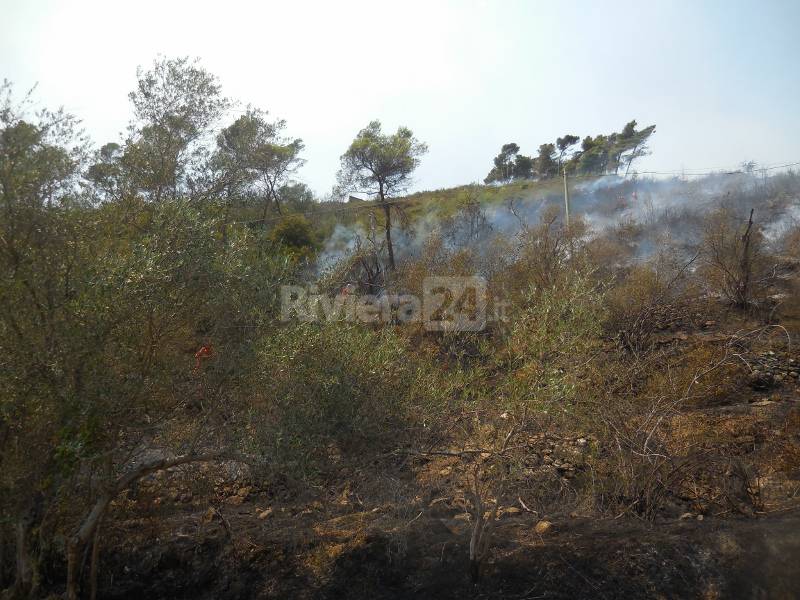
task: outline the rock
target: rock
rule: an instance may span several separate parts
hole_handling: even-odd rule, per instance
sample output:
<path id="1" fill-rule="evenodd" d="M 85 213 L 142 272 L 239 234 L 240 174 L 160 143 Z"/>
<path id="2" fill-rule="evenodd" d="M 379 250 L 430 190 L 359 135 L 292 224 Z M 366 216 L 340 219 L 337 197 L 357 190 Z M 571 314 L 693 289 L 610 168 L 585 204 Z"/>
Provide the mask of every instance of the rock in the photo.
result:
<path id="1" fill-rule="evenodd" d="M 701 514 L 697 516 L 697 521 L 702 521 L 704 520 L 704 516 Z"/>
<path id="2" fill-rule="evenodd" d="M 264 520 L 266 519 L 272 514 L 273 510 L 272 508 L 268 508 L 258 513 L 258 519 L 260 520 Z"/>
<path id="3" fill-rule="evenodd" d="M 793 378 L 798 378 L 800 375 L 797 371 L 791 371 L 790 373 L 789 371 L 789 376 Z"/>
<path id="4" fill-rule="evenodd" d="M 439 475 L 442 476 L 446 476 L 450 475 L 452 471 L 452 467 L 445 467 L 439 471 Z"/>
<path id="5" fill-rule="evenodd" d="M 546 534 L 551 530 L 553 526 L 551 522 L 544 520 L 540 520 L 535 526 L 535 532 L 540 535 Z"/>
<path id="6" fill-rule="evenodd" d="M 690 519 L 695 517 L 694 513 L 688 512 L 684 513 L 679 517 L 681 521 L 682 520 Z"/>
<path id="7" fill-rule="evenodd" d="M 250 494 L 252 488 L 250 487 L 242 487 L 237 491 L 237 495 L 240 497 L 245 498 Z"/>
<path id="8" fill-rule="evenodd" d="M 215 512 L 214 508 L 209 508 L 203 515 L 201 521 L 206 524 L 210 523 L 214 518 L 215 514 Z"/>

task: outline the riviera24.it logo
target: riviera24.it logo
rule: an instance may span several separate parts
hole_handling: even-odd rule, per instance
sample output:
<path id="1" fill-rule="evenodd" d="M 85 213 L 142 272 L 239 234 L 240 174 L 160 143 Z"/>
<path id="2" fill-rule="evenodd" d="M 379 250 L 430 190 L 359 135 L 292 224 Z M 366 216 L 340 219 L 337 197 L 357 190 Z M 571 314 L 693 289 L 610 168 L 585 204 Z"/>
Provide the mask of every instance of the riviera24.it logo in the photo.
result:
<path id="1" fill-rule="evenodd" d="M 296 319 L 308 322 L 331 321 L 344 321 L 368 323 L 422 323 L 428 331 L 479 331 L 485 328 L 487 321 L 487 284 L 485 278 L 477 276 L 453 277 L 449 276 L 431 276 L 423 281 L 422 295 L 381 293 L 377 294 L 359 294 L 356 284 L 345 285 L 334 294 L 321 293 L 316 286 L 281 286 L 281 316 L 284 321 Z M 503 319 L 502 315 L 498 313 L 503 304 L 495 300 L 493 317 Z"/>

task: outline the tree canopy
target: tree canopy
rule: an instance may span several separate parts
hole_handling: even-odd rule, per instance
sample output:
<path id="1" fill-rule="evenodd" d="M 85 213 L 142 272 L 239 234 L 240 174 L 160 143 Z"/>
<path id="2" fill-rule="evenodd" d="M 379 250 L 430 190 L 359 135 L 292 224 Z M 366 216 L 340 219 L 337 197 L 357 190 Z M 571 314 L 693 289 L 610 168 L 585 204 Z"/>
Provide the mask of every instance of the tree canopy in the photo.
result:
<path id="1" fill-rule="evenodd" d="M 625 124 L 621 132 L 584 137 L 582 142 L 578 135 L 568 134 L 557 138 L 555 143 L 543 143 L 538 148 L 537 155 L 533 158 L 520 154 L 520 147 L 515 143 L 503 144 L 500 153 L 493 159 L 493 167 L 484 179 L 485 183 L 502 183 L 522 179 L 548 179 L 556 176 L 563 170 L 576 175 L 601 175 L 611 173 L 618 174 L 622 169 L 627 176 L 635 161 L 649 154 L 648 142 L 656 127 L 653 125 L 637 130 L 637 122 L 633 120 Z M 571 150 L 580 141 L 582 146 L 576 151 Z"/>
<path id="2" fill-rule="evenodd" d="M 394 134 L 383 134 L 380 121 L 374 120 L 365 128 L 360 131 L 345 153 L 341 157 L 341 168 L 338 174 L 339 188 L 344 192 L 357 192 L 376 196 L 382 205 L 384 216 L 385 237 L 389 258 L 389 267 L 395 269 L 395 262 L 391 234 L 391 208 L 386 199 L 406 190 L 411 181 L 411 176 L 428 149 L 426 144 L 417 140 L 410 129 L 400 126 Z"/>

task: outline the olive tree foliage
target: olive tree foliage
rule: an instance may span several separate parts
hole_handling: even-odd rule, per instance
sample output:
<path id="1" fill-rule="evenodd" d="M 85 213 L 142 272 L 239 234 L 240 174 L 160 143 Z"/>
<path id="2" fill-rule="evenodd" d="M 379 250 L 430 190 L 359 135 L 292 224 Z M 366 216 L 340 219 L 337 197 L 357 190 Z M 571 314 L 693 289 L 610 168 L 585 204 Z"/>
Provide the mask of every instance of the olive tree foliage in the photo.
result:
<path id="1" fill-rule="evenodd" d="M 374 456 L 376 448 L 389 449 L 406 441 L 404 430 L 430 412 L 429 406 L 422 406 L 419 399 L 430 397 L 432 371 L 419 361 L 410 360 L 406 342 L 390 329 L 372 330 L 361 324 L 332 322 L 328 323 L 302 323 L 283 328 L 259 343 L 260 376 L 261 384 L 252 400 L 253 432 L 250 442 L 256 446 L 266 444 L 284 474 L 295 472 L 297 477 L 312 477 L 329 469 L 341 468 L 331 455 L 353 462 Z M 386 386 L 386 381 L 404 381 L 404 386 Z M 299 465 L 299 469 L 285 469 L 287 465 Z M 447 386 L 441 386 L 443 396 Z"/>
<path id="2" fill-rule="evenodd" d="M 253 354 L 247 331 L 271 319 L 277 287 L 287 265 L 263 250 L 259 241 L 243 230 L 222 243 L 215 207 L 176 196 L 176 187 L 148 187 L 151 203 L 131 203 L 124 197 L 97 204 L 91 187 L 78 185 L 87 165 L 85 146 L 77 134 L 74 120 L 61 113 L 20 114 L 8 97 L 0 110 L 0 280 L 0 436 L 0 528 L 14 530 L 16 557 L 15 595 L 33 594 L 54 553 L 65 553 L 68 567 L 67 597 L 77 597 L 81 578 L 80 560 L 116 495 L 145 474 L 172 464 L 231 456 L 240 446 L 236 423 L 248 383 L 245 375 Z M 171 125 L 166 128 L 187 143 L 211 117 L 205 103 L 192 101 L 193 114 L 206 114 L 193 125 Z M 142 191 L 139 173 L 118 171 L 118 189 Z M 200 370 L 194 368 L 194 352 L 203 344 L 213 345 L 216 353 Z M 156 122 L 163 120 L 145 104 L 140 114 Z"/>
<path id="3" fill-rule="evenodd" d="M 219 192 L 227 182 L 225 177 L 210 178 L 208 139 L 216 125 L 231 104 L 222 94 L 218 80 L 195 61 L 185 58 L 170 59 L 158 58 L 149 70 L 138 69 L 137 74 L 137 88 L 129 94 L 134 117 L 129 126 L 127 136 L 122 144 L 112 143 L 103 146 L 98 153 L 96 163 L 88 170 L 88 176 L 108 198 L 137 197 L 156 202 L 187 196 L 194 199 L 205 199 Z"/>
<path id="4" fill-rule="evenodd" d="M 0 301 L 4 309 L 0 313 L 0 513 L 0 534 L 13 527 L 17 552 L 16 587 L 23 594 L 38 584 L 36 565 L 27 552 L 32 524 L 44 515 L 43 495 L 59 484 L 50 474 L 60 460 L 59 432 L 61 423 L 53 420 L 53 413 L 67 408 L 48 394 L 58 392 L 63 379 L 72 375 L 58 366 L 58 358 L 67 355 L 57 333 L 74 330 L 77 335 L 92 335 L 77 324 L 65 322 L 59 314 L 75 299 L 69 280 L 79 275 L 81 248 L 74 245 L 75 227 L 66 216 L 66 206 L 80 203 L 76 196 L 78 169 L 85 155 L 85 145 L 76 132 L 75 120 L 61 112 L 44 111 L 34 116 L 25 115 L 26 103 L 13 104 L 11 85 L 3 84 L 0 111 Z M 71 378 L 80 385 L 81 376 Z"/>
<path id="5" fill-rule="evenodd" d="M 220 133 L 217 139 L 218 149 L 215 158 L 217 167 L 239 175 L 235 181 L 241 187 L 228 190 L 243 193 L 252 193 L 265 199 L 262 218 L 266 218 L 269 204 L 272 203 L 281 215 L 281 195 L 290 181 L 292 174 L 306 162 L 298 156 L 304 147 L 302 140 L 285 138 L 282 133 L 287 123 L 283 120 L 269 121 L 266 112 L 248 108 L 247 112 Z"/>
<path id="6" fill-rule="evenodd" d="M 389 267 L 394 271 L 395 263 L 391 235 L 391 213 L 392 204 L 388 202 L 390 198 L 406 190 L 411 182 L 411 176 L 428 149 L 426 144 L 417 140 L 410 129 L 401 126 L 394 134 L 383 134 L 380 121 L 374 120 L 365 128 L 360 131 L 345 153 L 341 157 L 341 168 L 338 174 L 339 189 L 344 192 L 369 194 L 377 198 L 384 213 L 385 238 L 389 261 Z"/>

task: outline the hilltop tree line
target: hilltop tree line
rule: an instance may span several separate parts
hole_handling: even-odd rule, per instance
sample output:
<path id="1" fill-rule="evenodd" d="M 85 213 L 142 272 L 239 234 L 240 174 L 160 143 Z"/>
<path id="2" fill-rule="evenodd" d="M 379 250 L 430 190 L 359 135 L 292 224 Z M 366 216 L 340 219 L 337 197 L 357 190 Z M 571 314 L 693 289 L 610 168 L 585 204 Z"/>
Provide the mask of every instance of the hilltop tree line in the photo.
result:
<path id="1" fill-rule="evenodd" d="M 512 142 L 503 145 L 500 152 L 494 159 L 492 168 L 484 179 L 484 184 L 505 183 L 515 180 L 548 179 L 556 176 L 565 171 L 569 174 L 583 175 L 588 176 L 622 172 L 627 175 L 636 160 L 649 154 L 648 141 L 656 128 L 655 124 L 637 130 L 637 120 L 632 120 L 623 127 L 622 131 L 585 137 L 582 141 L 577 135 L 568 134 L 558 138 L 555 143 L 545 143 L 540 145 L 536 156 L 521 155 L 519 145 Z"/>

